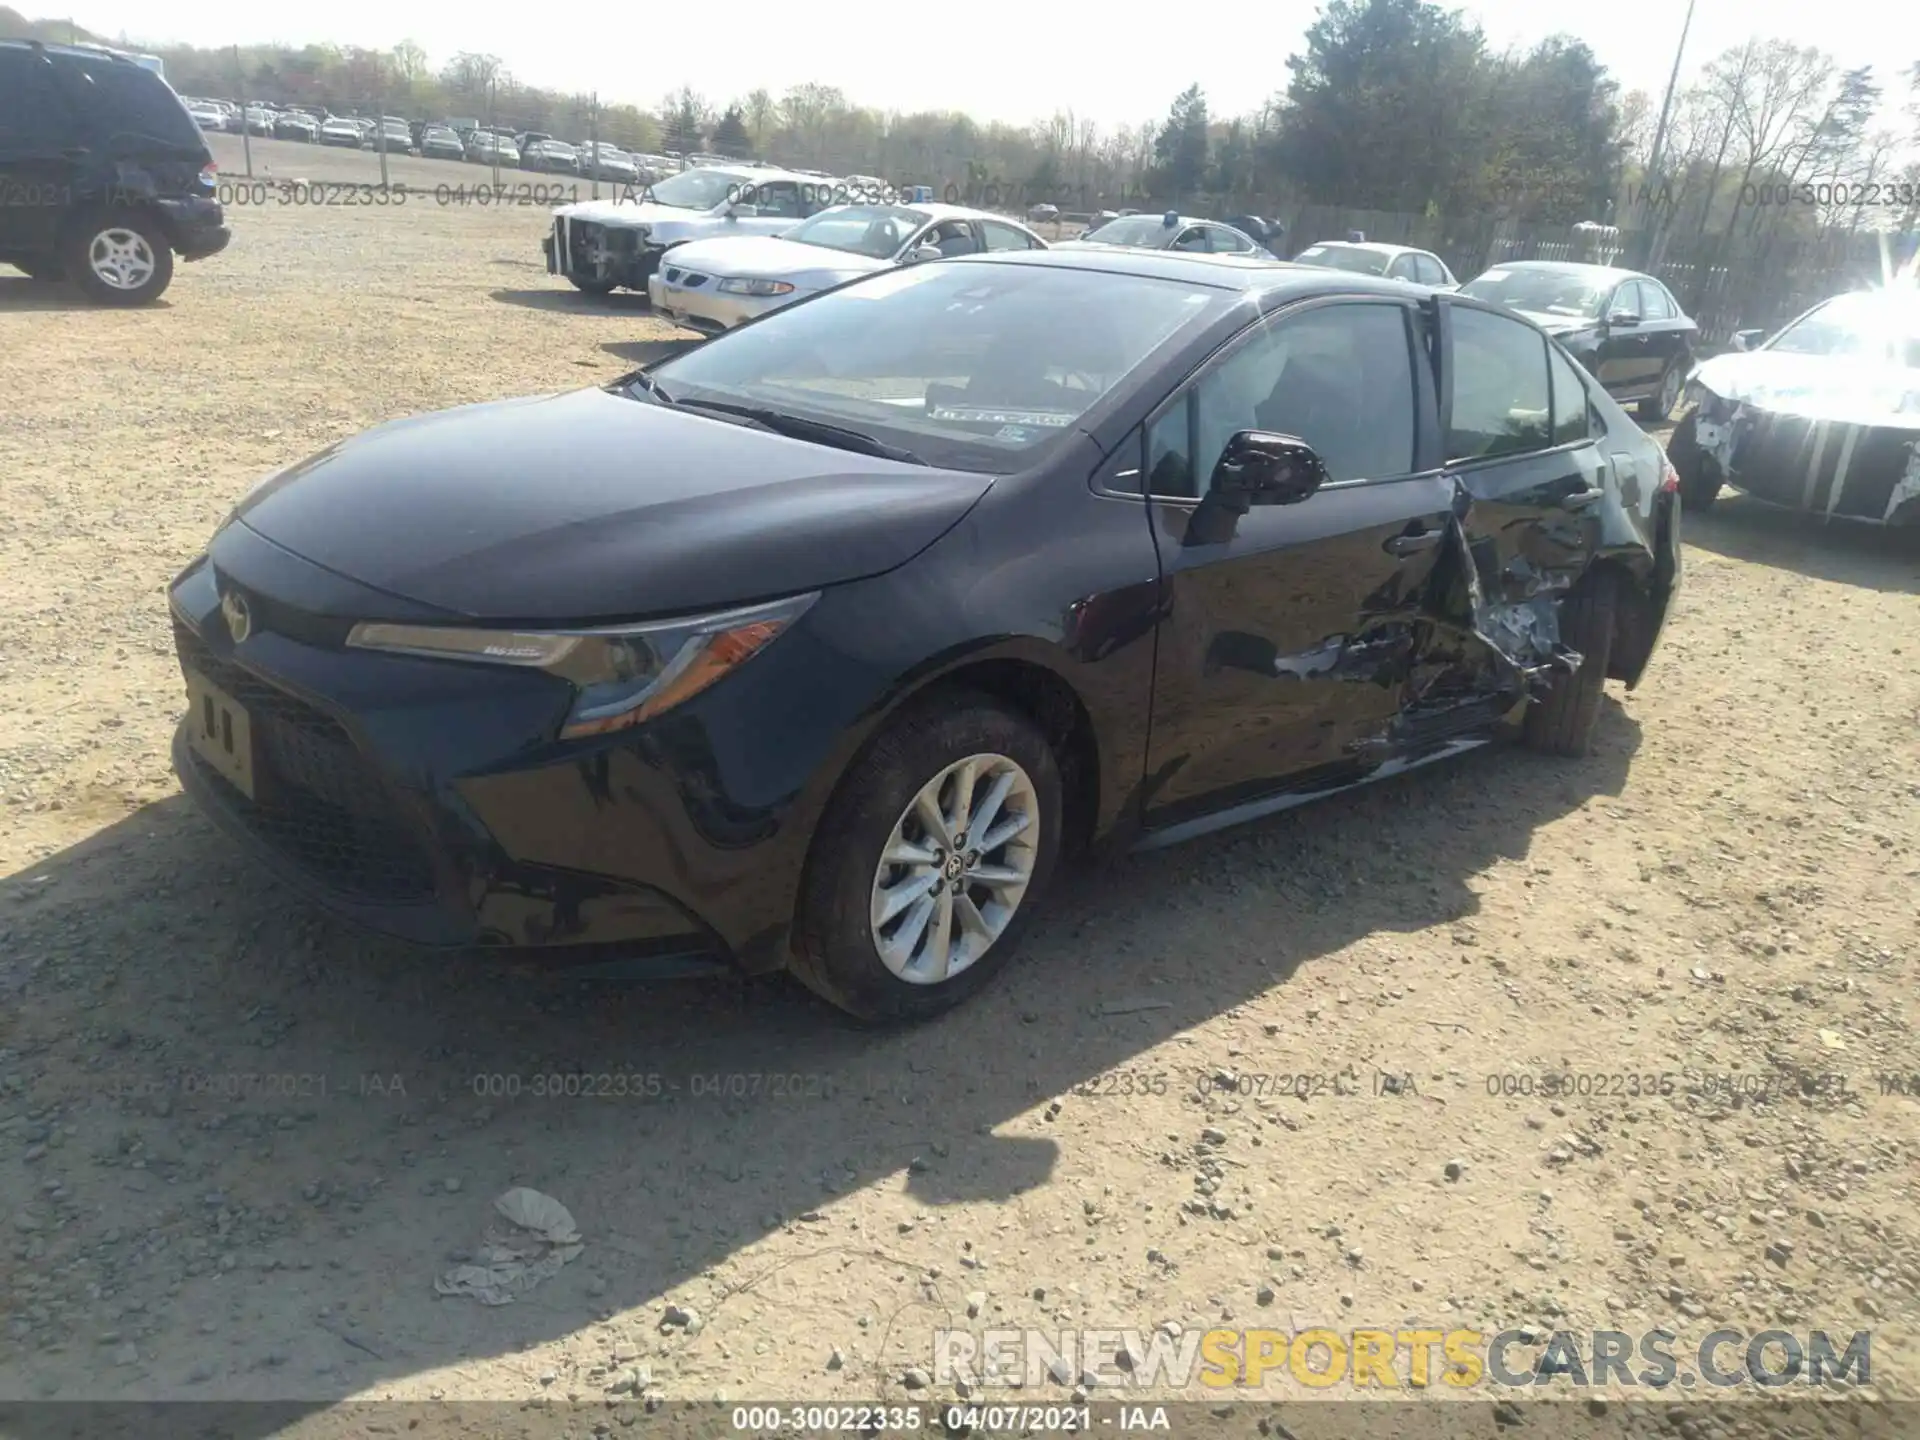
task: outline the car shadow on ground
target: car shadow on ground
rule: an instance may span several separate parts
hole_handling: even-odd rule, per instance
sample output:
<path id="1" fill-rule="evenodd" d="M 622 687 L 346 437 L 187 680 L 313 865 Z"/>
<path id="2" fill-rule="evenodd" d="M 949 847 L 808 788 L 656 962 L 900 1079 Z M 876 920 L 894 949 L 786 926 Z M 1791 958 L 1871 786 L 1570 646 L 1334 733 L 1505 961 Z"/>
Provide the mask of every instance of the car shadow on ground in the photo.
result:
<path id="1" fill-rule="evenodd" d="M 604 1315 L 648 1306 L 772 1233 L 815 1235 L 823 1264 L 884 1256 L 885 1237 L 846 1233 L 828 1212 L 836 1195 L 885 1185 L 914 1207 L 1010 1201 L 1055 1178 L 1064 1152 L 1039 1110 L 1057 1096 L 1067 1108 L 1060 1132 L 1084 1123 L 1075 1087 L 1121 1069 L 1174 1067 L 1173 1085 L 1192 1086 L 1230 1059 L 1177 1037 L 1289 982 L 1359 940 L 1461 921 L 1479 910 L 1473 880 L 1493 864 L 1526 856 L 1536 828 L 1624 787 L 1641 726 L 1609 698 L 1591 757 L 1559 762 L 1501 745 L 1204 840 L 1066 874 L 1006 972 L 962 1009 L 907 1031 L 861 1030 L 783 979 L 628 986 L 586 983 L 477 957 L 427 954 L 342 928 L 259 871 L 176 795 L 0 882 L 0 925 L 18 962 L 0 964 L 0 1028 L 14 1069 L 31 1074 L 28 1110 L 74 1129 L 66 1175 L 85 1218 L 56 1241 L 98 1257 L 96 1228 L 121 1222 L 91 1207 L 140 1159 L 142 1227 L 158 1227 L 114 1271 L 121 1293 L 149 1293 L 180 1277 L 181 1256 L 216 1233 L 202 1194 L 217 1191 L 221 1245 L 244 1243 L 266 1270 L 313 1256 L 346 1256 L 345 1273 L 311 1283 L 357 1294 L 354 1339 L 336 1346 L 298 1305 L 286 1309 L 290 1331 L 249 1337 L 285 1355 L 327 1346 L 328 1372 L 280 1382 L 314 1407 L 407 1376 L 572 1335 Z M 490 1198 L 512 1185 L 533 1185 L 568 1205 L 587 1239 L 587 1257 L 513 1307 L 431 1302 L 448 1244 L 479 1239 Z M 236 1287 L 305 1285 L 301 1277 L 227 1275 L 209 1261 L 189 1269 L 171 1320 L 237 1304 Z M 259 1360 L 232 1382 L 190 1387 L 160 1370 L 139 1379 L 142 1398 L 282 1398 Z M 180 1075 L 323 1077 L 299 1095 L 182 1089 Z M 539 1077 L 561 1074 L 625 1078 L 592 1094 L 534 1098 Z M 1363 997 L 1386 980 L 1345 956 L 1338 983 Z M 237 1433 L 262 1436 L 288 1419 L 266 1406 Z M 36 1259 L 36 1273 L 52 1274 L 72 1256 Z"/>
<path id="2" fill-rule="evenodd" d="M 650 366 L 686 353 L 704 343 L 704 337 L 691 336 L 662 340 L 605 342 L 599 347 L 606 353 L 638 366 Z"/>
<path id="3" fill-rule="evenodd" d="M 1685 543 L 1724 557 L 1791 571 L 1810 578 L 1892 593 L 1920 594 L 1920 528 L 1892 528 L 1838 520 L 1824 523 L 1822 517 L 1766 504 L 1728 489 L 1704 515 L 1696 511 L 1682 516 L 1682 533 Z"/>
<path id="4" fill-rule="evenodd" d="M 108 308 L 91 301 L 74 283 L 63 281 L 40 281 L 18 274 L 0 274 L 0 312 L 40 312 L 74 310 L 94 310 Z M 162 298 L 140 308 L 154 310 L 165 310 L 171 308 L 170 302 Z"/>
<path id="5" fill-rule="evenodd" d="M 497 302 L 534 309 L 567 313 L 603 313 L 609 315 L 651 314 L 651 306 L 646 295 L 630 291 L 615 291 L 605 295 L 592 295 L 569 287 L 532 289 L 496 289 L 489 292 L 489 297 Z"/>

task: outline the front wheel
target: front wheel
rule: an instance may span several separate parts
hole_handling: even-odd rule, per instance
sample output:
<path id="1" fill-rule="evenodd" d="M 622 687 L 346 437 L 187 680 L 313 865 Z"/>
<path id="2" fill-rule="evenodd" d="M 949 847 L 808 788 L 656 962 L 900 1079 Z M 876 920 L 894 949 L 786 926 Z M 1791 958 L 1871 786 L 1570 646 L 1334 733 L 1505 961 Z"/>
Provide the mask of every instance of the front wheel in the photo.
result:
<path id="1" fill-rule="evenodd" d="M 1528 747 L 1546 753 L 1576 758 L 1588 754 L 1600 710 L 1615 632 L 1618 603 L 1618 574 L 1608 565 L 1592 567 L 1561 603 L 1559 617 L 1561 641 L 1583 657 L 1577 672 L 1555 676 L 1547 696 L 1534 702 L 1526 712 L 1523 738 Z"/>
<path id="2" fill-rule="evenodd" d="M 864 1022 L 897 1022 L 929 1018 L 972 996 L 1011 956 L 1011 938 L 1040 900 L 1059 850 L 1062 827 L 1062 786 L 1056 756 L 1034 723 L 988 696 L 952 689 L 918 704 L 877 739 L 835 796 L 815 838 L 798 912 L 791 968 L 800 980 L 828 1001 Z"/>
<path id="3" fill-rule="evenodd" d="M 153 302 L 167 289 L 173 274 L 173 254 L 166 237 L 151 217 L 136 210 L 121 209 L 102 212 L 85 218 L 72 230 L 63 266 L 89 298 L 98 303 L 116 306 L 134 306 Z"/>

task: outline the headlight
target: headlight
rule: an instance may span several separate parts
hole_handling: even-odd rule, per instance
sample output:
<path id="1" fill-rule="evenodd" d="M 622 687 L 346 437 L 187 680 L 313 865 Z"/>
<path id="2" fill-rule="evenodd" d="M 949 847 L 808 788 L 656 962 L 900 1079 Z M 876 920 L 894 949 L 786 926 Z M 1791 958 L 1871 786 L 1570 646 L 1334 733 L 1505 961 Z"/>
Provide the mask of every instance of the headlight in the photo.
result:
<path id="1" fill-rule="evenodd" d="M 764 297 L 791 294 L 796 288 L 792 283 L 763 279 L 723 279 L 715 286 L 720 292 Z"/>
<path id="2" fill-rule="evenodd" d="M 639 724 L 696 695 L 751 658 L 799 618 L 819 596 L 816 592 L 772 603 L 686 619 L 604 629 L 560 631 L 507 631 L 365 622 L 355 625 L 347 640 L 350 646 L 426 657 L 540 669 L 573 683 L 578 694 L 560 734 L 568 739 L 604 734 Z"/>

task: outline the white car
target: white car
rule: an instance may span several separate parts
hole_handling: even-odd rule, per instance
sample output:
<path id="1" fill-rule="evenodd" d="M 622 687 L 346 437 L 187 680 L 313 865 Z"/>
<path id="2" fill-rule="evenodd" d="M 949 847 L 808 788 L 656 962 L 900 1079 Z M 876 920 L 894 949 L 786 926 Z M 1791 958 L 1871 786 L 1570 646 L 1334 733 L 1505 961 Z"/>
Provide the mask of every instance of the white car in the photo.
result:
<path id="1" fill-rule="evenodd" d="M 832 207 L 778 236 L 723 238 L 692 242 L 670 250 L 647 286 L 653 309 L 687 328 L 712 335 L 862 275 L 895 266 L 981 252 L 1049 248 L 1041 237 L 1014 221 L 988 212 L 940 204 L 913 206 L 863 204 Z"/>
<path id="2" fill-rule="evenodd" d="M 643 189 L 628 188 L 613 199 L 581 202 L 556 208 L 543 247 L 548 273 L 563 277 L 583 291 L 602 295 L 622 286 L 644 292 L 667 250 L 682 243 L 728 235 L 776 235 L 846 198 L 842 181 L 739 163 L 691 168 Z"/>

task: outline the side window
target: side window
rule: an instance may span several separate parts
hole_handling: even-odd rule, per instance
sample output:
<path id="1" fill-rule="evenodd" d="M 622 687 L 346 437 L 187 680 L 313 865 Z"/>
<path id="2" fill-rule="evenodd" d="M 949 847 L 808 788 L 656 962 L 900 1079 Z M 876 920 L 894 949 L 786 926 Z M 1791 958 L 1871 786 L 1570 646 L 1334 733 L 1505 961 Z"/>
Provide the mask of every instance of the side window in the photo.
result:
<path id="1" fill-rule="evenodd" d="M 1256 429 L 1292 435 L 1315 447 L 1334 481 L 1384 478 L 1408 473 L 1413 466 L 1415 419 L 1414 382 L 1405 311 L 1392 304 L 1350 303 L 1325 306 L 1265 325 L 1208 369 L 1188 391 L 1189 422 L 1186 472 L 1198 490 L 1162 492 L 1156 455 L 1149 453 L 1150 484 L 1155 493 L 1202 493 L 1229 438 L 1239 430 Z M 1173 436 L 1169 434 L 1162 453 L 1172 454 Z"/>
<path id="2" fill-rule="evenodd" d="M 1414 256 L 1418 280 L 1422 283 L 1437 286 L 1451 283 L 1444 268 L 1435 257 L 1425 254 Z"/>
<path id="3" fill-rule="evenodd" d="M 799 188 L 794 182 L 768 182 L 757 187 L 753 203 L 761 216 L 803 218 Z"/>
<path id="4" fill-rule="evenodd" d="M 1223 227 L 1209 228 L 1210 246 L 1212 253 L 1235 254 L 1243 254 L 1250 253 L 1253 247 L 1250 243 L 1231 230 Z"/>
<path id="5" fill-rule="evenodd" d="M 1412 255 L 1404 254 L 1395 259 L 1387 273 L 1389 278 L 1412 281 L 1417 278 L 1415 259 Z"/>
<path id="6" fill-rule="evenodd" d="M 1551 344 L 1548 348 L 1550 379 L 1552 394 L 1552 443 L 1558 446 L 1590 438 L 1591 433 L 1591 406 L 1589 394 L 1573 363 Z"/>
<path id="7" fill-rule="evenodd" d="M 1154 495 L 1198 498 L 1200 491 L 1195 482 L 1192 454 L 1193 391 L 1189 390 L 1148 427 L 1146 434 L 1145 459 L 1147 492 Z"/>
<path id="8" fill-rule="evenodd" d="M 1644 316 L 1641 288 L 1636 281 L 1626 281 L 1619 285 L 1607 308 L 1608 316 L 1625 313 Z"/>
<path id="9" fill-rule="evenodd" d="M 65 107 L 55 89 L 50 64 L 24 49 L 0 49 L 0 157 L 53 156 L 70 142 L 70 123 Z"/>
<path id="10" fill-rule="evenodd" d="M 985 237 L 986 250 L 990 252 L 1020 250 L 1034 248 L 1025 234 L 1011 226 L 989 220 L 981 222 Z"/>
<path id="11" fill-rule="evenodd" d="M 1641 281 L 1638 287 L 1641 299 L 1643 320 L 1666 320 L 1675 318 L 1676 309 L 1664 288 L 1655 282 Z"/>
<path id="12" fill-rule="evenodd" d="M 1550 405 L 1546 338 L 1519 320 L 1476 309 L 1454 307 L 1451 313 L 1453 402 L 1445 454 L 1450 462 L 1510 455 L 1546 448 L 1550 443 Z"/>
<path id="13" fill-rule="evenodd" d="M 1108 456 L 1095 473 L 1093 483 L 1097 489 L 1118 494 L 1137 495 L 1146 493 L 1143 464 L 1143 433 L 1137 428 Z"/>
<path id="14" fill-rule="evenodd" d="M 1177 239 L 1171 248 L 1176 251 L 1205 253 L 1209 247 L 1206 232 L 1195 226 L 1182 233 Z"/>

